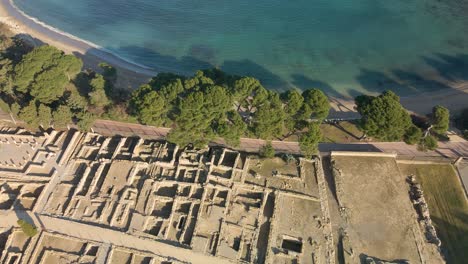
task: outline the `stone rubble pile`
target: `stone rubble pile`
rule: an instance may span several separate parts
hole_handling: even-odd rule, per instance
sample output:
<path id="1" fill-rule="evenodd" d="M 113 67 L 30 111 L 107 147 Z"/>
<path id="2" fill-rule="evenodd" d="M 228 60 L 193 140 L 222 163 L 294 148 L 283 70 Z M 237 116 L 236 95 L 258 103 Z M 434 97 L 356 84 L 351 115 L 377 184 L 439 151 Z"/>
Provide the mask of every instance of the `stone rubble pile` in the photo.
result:
<path id="1" fill-rule="evenodd" d="M 430 212 L 422 191 L 421 184 L 417 183 L 416 179 L 414 175 L 410 175 L 407 180 L 410 185 L 410 196 L 413 203 L 417 211 L 420 218 L 419 222 L 423 228 L 425 233 L 426 238 L 429 242 L 434 244 L 439 247 L 441 246 L 441 242 L 437 235 L 435 228 L 430 217 Z"/>

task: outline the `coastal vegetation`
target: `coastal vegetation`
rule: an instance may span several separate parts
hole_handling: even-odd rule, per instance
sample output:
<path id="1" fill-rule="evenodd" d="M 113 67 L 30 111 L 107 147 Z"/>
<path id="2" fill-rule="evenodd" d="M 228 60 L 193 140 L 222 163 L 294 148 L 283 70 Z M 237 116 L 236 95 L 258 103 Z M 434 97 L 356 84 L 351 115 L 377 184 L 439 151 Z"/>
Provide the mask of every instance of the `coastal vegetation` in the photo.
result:
<path id="1" fill-rule="evenodd" d="M 271 141 L 267 141 L 267 143 L 263 146 L 260 149 L 259 153 L 260 157 L 267 158 L 272 158 L 276 155 L 275 150 L 273 147 L 271 143 Z"/>
<path id="2" fill-rule="evenodd" d="M 409 114 L 400 103 L 397 95 L 391 91 L 387 91 L 378 96 L 373 96 L 363 95 L 356 97 L 355 102 L 357 107 L 357 111 L 361 114 L 362 117 L 360 126 L 368 135 L 385 141 L 397 141 L 402 139 L 409 127 L 411 127 L 411 118 Z"/>
<path id="3" fill-rule="evenodd" d="M 31 129 L 53 127 L 63 129 L 72 124 L 82 130 L 88 130 L 96 117 L 136 121 L 148 125 L 172 127 L 167 139 L 171 142 L 184 146 L 191 144 L 196 147 L 203 147 L 215 138 L 223 138 L 227 145 L 238 146 L 241 136 L 254 137 L 267 140 L 275 139 L 280 140 L 299 132 L 299 138 L 304 137 L 303 148 L 308 155 L 315 153 L 321 136 L 318 125 L 327 117 L 330 107 L 327 97 L 321 90 L 313 89 L 303 91 L 291 90 L 281 93 L 265 89 L 256 78 L 229 75 L 217 69 L 197 71 L 195 75 L 189 77 L 168 73 L 161 73 L 131 93 L 126 101 L 112 96 L 116 92 L 114 87 L 117 77 L 116 69 L 105 63 L 100 63 L 101 73 L 88 70 L 82 71 L 83 63 L 78 57 L 65 54 L 54 47 L 45 45 L 31 49 L 23 49 L 20 57 L 18 53 L 17 43 L 11 42 L 9 47 L 3 49 L 0 65 L 0 91 L 1 99 L 0 106 L 15 118 L 22 121 Z M 9 49 L 14 46 L 15 54 L 10 54 Z"/>
<path id="4" fill-rule="evenodd" d="M 241 77 L 228 75 L 216 69 L 198 71 L 193 77 L 187 77 L 164 73 L 159 74 L 148 83 L 133 92 L 130 100 L 129 109 L 132 114 L 136 116 L 141 123 L 150 125 L 172 127 L 168 140 L 183 146 L 190 143 L 196 146 L 203 146 L 216 137 L 224 138 L 227 143 L 234 146 L 238 145 L 240 136 L 249 136 L 268 140 L 275 139 L 282 139 L 298 131 L 305 130 L 310 122 L 320 123 L 328 114 L 330 108 L 328 100 L 324 93 L 315 89 L 307 90 L 301 93 L 295 90 L 290 90 L 280 94 L 266 89 L 256 79 L 249 77 Z"/>
<path id="5" fill-rule="evenodd" d="M 46 45 L 32 49 L 19 47 L 28 47 L 19 40 L 11 41 L 10 46 L 2 51 L 0 65 L 0 90 L 3 109 L 9 112 L 15 117 L 23 121 L 28 128 L 35 129 L 39 127 L 47 128 L 51 126 L 62 129 L 75 122 L 81 129 L 88 130 L 95 117 L 92 107 L 103 107 L 110 102 L 104 92 L 107 82 L 102 75 L 96 73 L 88 74 L 82 72 L 83 63 L 80 59 L 72 55 L 66 55 L 61 51 L 54 47 Z M 89 86 L 89 92 L 83 95 L 83 91 Z"/>
<path id="6" fill-rule="evenodd" d="M 447 108 L 438 105 L 434 107 L 431 116 L 427 122 L 417 123 L 413 123 L 411 116 L 408 112 L 400 103 L 400 99 L 393 91 L 386 91 L 378 96 L 374 96 L 362 95 L 355 98 L 357 110 L 362 116 L 359 126 L 365 133 L 364 137 L 368 135 L 374 138 L 385 141 L 399 141 L 403 140 L 408 144 L 418 144 L 418 149 L 422 151 L 434 150 L 438 147 L 437 138 L 444 138 L 449 126 L 450 114 Z"/>
<path id="7" fill-rule="evenodd" d="M 29 129 L 54 127 L 62 130 L 72 125 L 83 131 L 88 131 L 96 118 L 103 118 L 172 128 L 166 139 L 181 146 L 192 145 L 200 148 L 216 138 L 222 138 L 228 146 L 239 146 L 241 137 L 252 137 L 267 140 L 284 140 L 291 137 L 299 141 L 301 151 L 307 157 L 317 153 L 319 143 L 323 138 L 320 126 L 329 114 L 330 106 L 327 96 L 319 89 L 309 89 L 302 91 L 292 89 L 280 93 L 264 88 L 258 79 L 250 77 L 230 75 L 217 69 L 199 70 L 192 76 L 183 76 L 171 73 L 160 73 L 131 93 L 116 86 L 118 74 L 116 69 L 106 63 L 99 64 L 99 71 L 83 70 L 83 61 L 72 55 L 67 55 L 51 46 L 30 47 L 19 39 L 2 36 L 1 40 L 0 69 L 0 107 L 11 114 L 14 118 L 23 121 Z M 356 140 L 368 137 L 384 141 L 404 141 L 410 144 L 417 144 L 422 151 L 437 148 L 437 139 L 442 138 L 447 130 L 450 116 L 448 110 L 441 106 L 436 106 L 428 122 L 420 124 L 413 123 L 410 115 L 399 102 L 399 97 L 390 90 L 376 96 L 361 95 L 355 98 L 357 110 L 362 116 L 357 127 L 364 133 L 361 138 L 355 137 L 356 132 L 351 133 Z M 330 135 L 326 139 L 333 141 L 334 136 Z"/>

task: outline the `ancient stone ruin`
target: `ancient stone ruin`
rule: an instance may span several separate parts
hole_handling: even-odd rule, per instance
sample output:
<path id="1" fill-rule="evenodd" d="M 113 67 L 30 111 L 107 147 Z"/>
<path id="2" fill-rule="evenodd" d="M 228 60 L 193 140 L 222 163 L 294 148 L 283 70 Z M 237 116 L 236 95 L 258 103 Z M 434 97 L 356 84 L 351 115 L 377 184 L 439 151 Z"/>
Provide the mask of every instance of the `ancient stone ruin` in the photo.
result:
<path id="1" fill-rule="evenodd" d="M 52 131 L 41 135 L 27 135 L 19 131 L 0 134 L 0 148 L 9 150 L 0 152 L 0 212 L 15 221 L 18 210 L 24 211 L 42 232 L 37 236 L 26 239 L 19 230 L 12 228 L 3 230 L 0 236 L 7 245 L 0 250 L 3 263 L 178 263 L 191 262 L 202 263 L 223 262 L 248 263 L 334 263 L 335 256 L 326 185 L 320 159 L 310 160 L 292 156 L 263 159 L 255 155 L 222 148 L 183 149 L 163 141 L 133 137 L 106 137 L 95 133 L 65 132 Z M 147 247 L 144 253 L 139 247 Z"/>
<path id="2" fill-rule="evenodd" d="M 424 197 L 423 192 L 421 185 L 417 183 L 415 175 L 411 175 L 406 179 L 410 186 L 410 191 L 409 191 L 411 199 L 419 217 L 419 222 L 423 228 L 427 241 L 436 245 L 440 248 L 441 242 L 437 235 L 435 228 L 432 223 L 430 215 L 429 208 Z"/>

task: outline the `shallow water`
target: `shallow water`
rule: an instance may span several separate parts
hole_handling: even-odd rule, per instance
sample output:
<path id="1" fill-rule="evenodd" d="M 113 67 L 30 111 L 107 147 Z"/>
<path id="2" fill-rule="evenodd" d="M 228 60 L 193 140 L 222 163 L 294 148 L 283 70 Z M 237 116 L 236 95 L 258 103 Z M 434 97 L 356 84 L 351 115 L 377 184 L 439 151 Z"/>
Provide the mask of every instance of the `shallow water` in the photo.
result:
<path id="1" fill-rule="evenodd" d="M 459 80 L 468 77 L 468 15 L 468 2 L 460 0 L 296 0 L 132 0 L 15 0 L 16 5 L 28 14 L 50 25 L 111 50 L 124 57 L 162 71 L 174 71 L 190 75 L 198 68 L 219 67 L 231 73 L 256 76 L 270 89 L 301 88 L 322 88 L 332 95 L 354 95 L 361 92 L 375 92 L 387 89 L 393 89 L 404 95 L 415 92 L 444 88 L 443 81 Z"/>

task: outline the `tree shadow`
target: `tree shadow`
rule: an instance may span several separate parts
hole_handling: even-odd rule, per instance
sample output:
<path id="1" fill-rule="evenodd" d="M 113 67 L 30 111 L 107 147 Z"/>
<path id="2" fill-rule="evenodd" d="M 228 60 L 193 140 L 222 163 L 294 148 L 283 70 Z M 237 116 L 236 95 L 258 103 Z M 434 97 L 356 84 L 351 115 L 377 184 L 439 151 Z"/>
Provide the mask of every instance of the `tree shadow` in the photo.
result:
<path id="1" fill-rule="evenodd" d="M 225 61 L 220 68 L 222 70 L 230 74 L 245 76 L 251 76 L 257 78 L 266 88 L 271 89 L 278 91 L 283 91 L 291 88 L 289 84 L 277 75 L 268 70 L 262 66 L 248 59 L 237 61 L 231 60 Z"/>
<path id="2" fill-rule="evenodd" d="M 35 226 L 35 222 L 34 221 L 23 206 L 18 198 L 20 194 L 19 190 L 17 194 L 15 194 L 13 189 L 5 182 L 4 184 L 0 186 L 0 188 L 4 194 L 7 194 L 8 198 L 8 199 L 12 201 L 12 205 L 10 209 L 14 211 L 16 215 L 18 220 L 23 220 L 32 225 Z"/>
<path id="3" fill-rule="evenodd" d="M 409 87 L 399 82 L 393 78 L 384 73 L 372 70 L 366 69 L 361 69 L 359 75 L 355 78 L 361 86 L 363 88 L 367 91 L 371 93 L 379 93 L 385 90 L 392 90 L 398 94 L 402 94 L 408 91 Z"/>
<path id="4" fill-rule="evenodd" d="M 464 81 L 468 80 L 468 54 L 463 54 L 451 55 L 440 53 L 435 53 L 433 57 L 425 56 L 422 57 L 425 62 L 438 72 L 439 75 L 445 79 L 453 82 L 460 81 Z"/>
<path id="5" fill-rule="evenodd" d="M 300 89 L 303 90 L 314 88 L 318 89 L 322 91 L 327 95 L 332 106 L 330 110 L 329 116 L 338 119 L 355 119 L 359 117 L 354 108 L 349 104 L 344 103 L 348 101 L 353 101 L 355 96 L 362 94 L 354 89 L 349 89 L 350 94 L 346 94 L 336 89 L 329 84 L 319 80 L 315 80 L 311 79 L 304 75 L 300 74 L 292 74 L 293 84 Z"/>
<path id="6" fill-rule="evenodd" d="M 334 126 L 351 137 L 357 140 L 361 139 L 357 136 L 352 133 L 345 128 L 338 122 L 334 122 L 333 125 Z"/>
<path id="7" fill-rule="evenodd" d="M 466 107 L 466 102 L 468 102 L 468 93 L 453 86 L 450 82 L 455 80 L 454 75 L 446 76 L 452 79 L 445 79 L 437 78 L 433 75 L 424 76 L 420 74 L 399 69 L 392 70 L 389 74 L 366 69 L 362 69 L 360 74 L 356 78 L 362 87 L 371 94 L 379 93 L 385 90 L 392 90 L 401 97 L 401 102 L 406 109 L 416 113 L 424 115 L 430 112 L 433 106 L 438 105 L 442 105 L 448 108 L 452 111 Z M 456 80 L 463 81 L 462 76 L 468 78 L 468 72 L 456 77 Z M 445 73 L 442 68 L 448 69 L 442 66 L 437 70 L 441 76 Z M 428 96 L 426 101 L 421 100 L 424 96 Z M 456 67 L 455 64 L 450 67 Z"/>
<path id="8" fill-rule="evenodd" d="M 294 74 L 291 76 L 293 80 L 292 83 L 297 87 L 302 90 L 311 89 L 313 88 L 322 90 L 324 92 L 329 96 L 340 98 L 344 99 L 349 98 L 342 93 L 338 91 L 330 85 L 329 84 L 319 80 L 313 80 L 302 74 Z"/>
<path id="9" fill-rule="evenodd" d="M 6 48 L 2 53 L 2 57 L 6 58 L 10 60 L 15 64 L 19 62 L 25 54 L 29 53 L 33 48 L 34 46 L 39 45 L 39 46 L 44 44 L 43 42 L 27 34 L 21 34 L 23 33 L 15 35 L 12 39 L 13 44 Z"/>
<path id="10" fill-rule="evenodd" d="M 319 146 L 319 151 L 321 152 L 342 151 L 349 151 L 368 152 L 383 152 L 383 151 L 379 149 L 372 144 L 350 143 L 320 143 Z"/>
<path id="11" fill-rule="evenodd" d="M 336 186 L 335 179 L 332 172 L 333 168 L 331 162 L 331 157 L 329 156 L 325 156 L 323 157 L 322 158 L 322 166 L 324 171 L 324 175 L 329 189 L 332 194 L 332 195 L 336 202 L 337 201 L 338 201 L 336 190 Z"/>
<path id="12" fill-rule="evenodd" d="M 427 79 L 415 73 L 411 73 L 406 71 L 400 70 L 394 70 L 393 73 L 402 83 L 404 83 L 408 90 L 414 93 L 418 93 L 431 92 L 446 89 L 451 89 L 450 85 L 431 79 Z"/>

